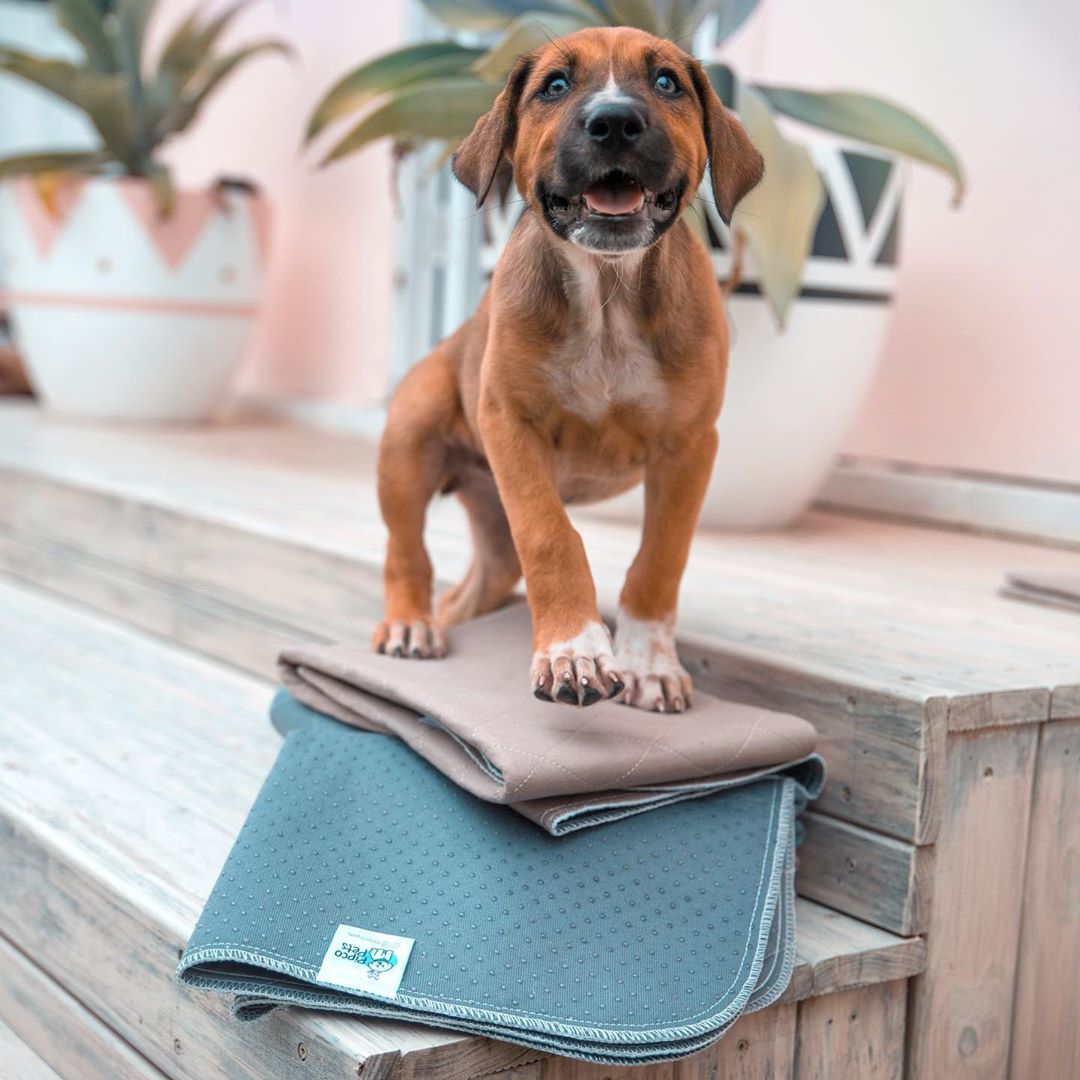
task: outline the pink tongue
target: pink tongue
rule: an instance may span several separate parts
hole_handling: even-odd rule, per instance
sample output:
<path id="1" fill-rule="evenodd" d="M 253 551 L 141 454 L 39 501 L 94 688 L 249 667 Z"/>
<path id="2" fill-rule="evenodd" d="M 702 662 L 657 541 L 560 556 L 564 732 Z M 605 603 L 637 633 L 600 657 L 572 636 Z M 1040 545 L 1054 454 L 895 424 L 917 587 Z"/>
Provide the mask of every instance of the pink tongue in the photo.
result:
<path id="1" fill-rule="evenodd" d="M 599 184 L 585 191 L 584 198 L 589 209 L 596 213 L 608 215 L 618 215 L 635 213 L 643 206 L 644 198 L 642 190 L 636 185 L 621 183 L 619 184 Z"/>

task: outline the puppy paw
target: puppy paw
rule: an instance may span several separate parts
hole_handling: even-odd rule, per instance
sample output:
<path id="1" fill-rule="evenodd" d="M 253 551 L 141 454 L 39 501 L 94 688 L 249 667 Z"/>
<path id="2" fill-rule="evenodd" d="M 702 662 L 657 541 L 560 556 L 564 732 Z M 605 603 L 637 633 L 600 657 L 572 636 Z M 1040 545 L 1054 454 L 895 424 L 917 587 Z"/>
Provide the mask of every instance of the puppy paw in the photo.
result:
<path id="1" fill-rule="evenodd" d="M 650 711 L 681 713 L 691 706 L 692 680 L 679 661 L 675 646 L 673 620 L 638 620 L 620 609 L 615 638 L 616 662 L 627 684 L 620 700 L 624 704 Z"/>
<path id="2" fill-rule="evenodd" d="M 376 652 L 396 657 L 421 659 L 441 658 L 446 655 L 446 640 L 443 632 L 430 617 L 422 617 L 409 620 L 389 620 L 381 622 L 375 629 L 372 639 L 372 647 Z"/>
<path id="3" fill-rule="evenodd" d="M 609 631 L 600 621 L 590 623 L 573 638 L 555 643 L 534 653 L 530 677 L 534 695 L 542 700 L 584 706 L 617 696 L 624 688 L 625 683 L 615 659 Z"/>

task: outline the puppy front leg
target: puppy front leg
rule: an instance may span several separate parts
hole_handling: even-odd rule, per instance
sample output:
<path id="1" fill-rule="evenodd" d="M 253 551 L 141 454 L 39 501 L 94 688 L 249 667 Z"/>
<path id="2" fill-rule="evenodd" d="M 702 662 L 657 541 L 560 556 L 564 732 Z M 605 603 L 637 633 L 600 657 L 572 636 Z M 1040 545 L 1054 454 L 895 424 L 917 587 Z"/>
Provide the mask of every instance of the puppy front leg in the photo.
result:
<path id="1" fill-rule="evenodd" d="M 595 588 L 581 538 L 572 525 L 561 502 L 556 481 L 554 448 L 551 437 L 514 411 L 511 405 L 489 402 L 482 404 L 478 417 L 485 451 L 493 472 L 523 570 L 533 623 L 533 657 L 529 682 L 538 698 L 586 706 L 619 693 L 625 686 L 614 659 L 611 637 L 598 612 Z"/>
<path id="2" fill-rule="evenodd" d="M 679 661 L 675 644 L 675 621 L 679 587 L 715 457 L 717 442 L 716 429 L 710 425 L 699 439 L 672 452 L 662 452 L 646 465 L 644 526 L 641 544 L 621 592 L 615 637 L 616 659 L 628 685 L 622 699 L 625 704 L 660 712 L 681 712 L 690 705 L 692 681 Z"/>

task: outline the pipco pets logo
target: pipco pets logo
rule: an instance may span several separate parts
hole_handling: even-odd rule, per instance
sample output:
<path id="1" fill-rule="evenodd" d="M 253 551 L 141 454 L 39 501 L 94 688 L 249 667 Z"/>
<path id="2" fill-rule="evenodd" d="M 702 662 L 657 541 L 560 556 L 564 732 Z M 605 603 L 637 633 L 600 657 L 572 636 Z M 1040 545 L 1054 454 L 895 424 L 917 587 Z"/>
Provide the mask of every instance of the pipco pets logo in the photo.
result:
<path id="1" fill-rule="evenodd" d="M 365 948 L 343 941 L 334 953 L 335 957 L 354 963 L 366 968 L 369 978 L 377 981 L 381 975 L 389 971 L 398 964 L 398 957 L 392 949 L 369 947 Z"/>

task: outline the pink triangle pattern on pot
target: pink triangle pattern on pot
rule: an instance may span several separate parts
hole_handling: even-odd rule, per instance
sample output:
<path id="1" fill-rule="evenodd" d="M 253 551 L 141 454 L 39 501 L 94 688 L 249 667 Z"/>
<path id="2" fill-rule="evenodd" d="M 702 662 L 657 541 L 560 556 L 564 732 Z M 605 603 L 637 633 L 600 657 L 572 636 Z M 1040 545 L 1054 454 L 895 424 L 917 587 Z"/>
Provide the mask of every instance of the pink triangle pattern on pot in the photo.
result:
<path id="1" fill-rule="evenodd" d="M 155 249 L 169 268 L 176 269 L 183 261 L 221 206 L 209 192 L 176 192 L 172 213 L 167 217 L 161 216 L 156 195 L 149 185 L 139 181 L 119 180 L 117 184 L 119 195 L 127 205 Z"/>
<path id="2" fill-rule="evenodd" d="M 24 176 L 15 181 L 15 196 L 36 248 L 43 259 L 47 257 L 61 234 L 72 212 L 82 195 L 86 181 L 84 177 L 74 176 L 65 178 L 53 194 L 55 210 L 49 208 L 40 195 L 33 178 Z"/>

